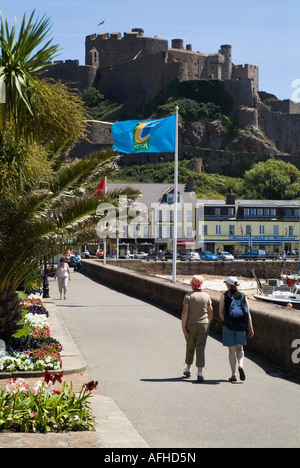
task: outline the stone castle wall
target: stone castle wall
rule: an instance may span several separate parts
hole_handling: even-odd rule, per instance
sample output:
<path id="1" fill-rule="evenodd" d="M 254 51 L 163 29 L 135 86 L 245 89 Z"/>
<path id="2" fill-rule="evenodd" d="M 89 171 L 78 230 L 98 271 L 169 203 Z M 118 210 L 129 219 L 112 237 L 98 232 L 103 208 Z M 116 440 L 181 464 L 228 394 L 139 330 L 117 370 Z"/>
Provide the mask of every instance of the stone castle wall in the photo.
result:
<path id="1" fill-rule="evenodd" d="M 300 158 L 300 114 L 291 114 L 279 112 L 272 112 L 268 107 L 260 103 L 258 104 L 259 118 L 259 125 L 269 139 L 273 141 L 278 149 L 283 152 L 288 153 L 297 158 Z"/>

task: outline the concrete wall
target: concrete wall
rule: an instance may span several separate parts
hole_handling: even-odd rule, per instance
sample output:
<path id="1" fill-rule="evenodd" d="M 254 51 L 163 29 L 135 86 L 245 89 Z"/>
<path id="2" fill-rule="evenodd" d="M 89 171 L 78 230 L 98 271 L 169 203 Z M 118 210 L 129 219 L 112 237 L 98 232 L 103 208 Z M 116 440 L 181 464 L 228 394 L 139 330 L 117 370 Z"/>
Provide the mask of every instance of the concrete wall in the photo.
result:
<path id="1" fill-rule="evenodd" d="M 281 307 L 249 300 L 255 333 L 254 339 L 248 340 L 248 347 L 268 358 L 275 364 L 292 373 L 300 376 L 300 364 L 292 363 L 292 354 L 294 350 L 292 346 L 293 341 L 300 339 L 300 311 L 286 309 Z M 135 271 L 111 265 L 104 265 L 98 260 L 82 260 L 82 272 L 95 280 L 108 285 L 127 294 L 149 301 L 178 314 L 181 313 L 183 297 L 190 290 L 190 286 L 180 283 L 172 283 L 167 280 L 149 276 L 145 271 Z M 221 292 L 207 290 L 211 297 L 214 309 L 214 325 L 220 322 L 218 315 L 218 309 Z"/>

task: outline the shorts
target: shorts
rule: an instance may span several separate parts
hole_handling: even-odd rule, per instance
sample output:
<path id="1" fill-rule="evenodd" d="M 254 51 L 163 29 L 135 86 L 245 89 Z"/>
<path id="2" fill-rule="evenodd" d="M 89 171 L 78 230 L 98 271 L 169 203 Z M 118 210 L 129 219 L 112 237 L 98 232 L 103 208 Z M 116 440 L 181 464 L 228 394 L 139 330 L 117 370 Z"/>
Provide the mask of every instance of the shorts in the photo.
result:
<path id="1" fill-rule="evenodd" d="M 62 292 L 63 288 L 65 290 L 67 290 L 68 283 L 68 279 L 70 278 L 66 277 L 62 277 L 58 276 L 58 287 L 60 292 Z"/>
<path id="2" fill-rule="evenodd" d="M 223 328 L 222 338 L 223 340 L 223 346 L 232 347 L 236 346 L 237 345 L 241 345 L 243 346 L 247 344 L 246 336 L 246 332 L 244 331 L 233 331 L 229 329 L 224 325 Z"/>

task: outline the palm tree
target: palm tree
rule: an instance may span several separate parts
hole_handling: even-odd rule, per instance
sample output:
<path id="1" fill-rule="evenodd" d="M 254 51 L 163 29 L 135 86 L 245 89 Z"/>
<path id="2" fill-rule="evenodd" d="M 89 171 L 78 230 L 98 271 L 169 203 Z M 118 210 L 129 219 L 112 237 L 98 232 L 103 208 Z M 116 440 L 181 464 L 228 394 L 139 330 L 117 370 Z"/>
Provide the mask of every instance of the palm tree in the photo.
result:
<path id="1" fill-rule="evenodd" d="M 10 31 L 7 21 L 5 23 L 0 11 L 0 43 L 1 47 L 0 66 L 0 79 L 5 82 L 6 94 L 6 102 L 3 108 L 3 128 L 5 128 L 5 122 L 11 119 L 14 121 L 16 131 L 20 130 L 19 122 L 21 117 L 26 111 L 33 115 L 34 109 L 31 103 L 31 92 L 39 87 L 41 83 L 38 76 L 56 55 L 58 51 L 58 46 L 52 44 L 52 39 L 48 39 L 51 27 L 49 18 L 48 20 L 44 15 L 39 21 L 38 17 L 34 22 L 35 11 L 33 11 L 27 23 L 24 14 L 18 36 L 16 39 L 17 28 L 15 20 L 14 25 Z"/>
<path id="2" fill-rule="evenodd" d="M 115 157 L 112 152 L 102 152 L 87 160 L 70 163 L 64 163 L 56 173 L 51 182 L 46 186 L 41 185 L 19 196 L 15 202 L 7 199 L 0 205 L 0 339 L 7 340 L 18 328 L 18 323 L 21 318 L 19 307 L 19 300 L 16 294 L 16 289 L 24 277 L 35 269 L 44 257 L 49 258 L 59 251 L 64 242 L 75 235 L 80 237 L 80 232 L 84 233 L 85 229 L 93 227 L 95 233 L 96 220 L 96 210 L 100 202 L 117 203 L 120 195 L 126 195 L 128 199 L 134 199 L 140 194 L 128 188 L 117 191 L 109 192 L 109 197 L 100 193 L 95 198 L 86 193 L 86 188 L 92 181 L 97 180 L 115 170 L 112 163 Z"/>
<path id="3" fill-rule="evenodd" d="M 27 24 L 24 15 L 18 38 L 16 40 L 16 23 L 10 32 L 7 24 L 1 16 L 0 42 L 2 49 L 0 60 L 0 79 L 5 80 L 6 88 L 5 121 L 7 125 L 0 141 L 0 319 L 0 339 L 6 341 L 18 328 L 18 323 L 21 317 L 16 289 L 27 274 L 32 272 L 39 264 L 43 258 L 50 258 L 59 251 L 63 242 L 76 235 L 78 239 L 91 230 L 95 231 L 97 206 L 102 202 L 118 203 L 119 195 L 127 195 L 128 199 L 136 198 L 139 194 L 130 189 L 103 194 L 93 197 L 89 195 L 88 188 L 93 181 L 99 180 L 115 171 L 113 152 L 101 152 L 86 160 L 70 162 L 61 151 L 55 152 L 58 144 L 63 144 L 67 147 L 81 135 L 84 118 L 79 102 L 74 104 L 78 112 L 76 119 L 75 131 L 69 132 L 69 125 L 60 125 L 64 115 L 59 119 L 51 118 L 51 125 L 46 125 L 47 106 L 53 106 L 50 110 L 56 109 L 55 100 L 63 97 L 69 105 L 73 98 L 60 88 L 56 90 L 47 88 L 37 75 L 53 57 L 58 49 L 48 40 L 39 51 L 34 52 L 48 37 L 50 21 L 44 18 L 33 23 L 34 11 Z M 36 177 L 27 177 L 33 172 L 18 169 L 23 160 L 30 162 L 35 171 Z M 50 126 L 49 132 L 56 143 L 50 153 L 48 134 L 40 129 Z M 74 113 L 74 106 L 69 108 L 69 119 Z M 40 161 L 33 157 L 33 146 L 35 157 L 40 150 Z M 29 134 L 24 135 L 23 127 L 30 128 Z M 40 169 L 42 165 L 47 166 L 44 175 Z M 39 96 L 45 98 L 42 108 Z M 2 179 L 10 183 L 1 185 Z M 64 114 L 60 106 L 58 114 Z M 18 182 L 10 181 L 15 178 Z"/>

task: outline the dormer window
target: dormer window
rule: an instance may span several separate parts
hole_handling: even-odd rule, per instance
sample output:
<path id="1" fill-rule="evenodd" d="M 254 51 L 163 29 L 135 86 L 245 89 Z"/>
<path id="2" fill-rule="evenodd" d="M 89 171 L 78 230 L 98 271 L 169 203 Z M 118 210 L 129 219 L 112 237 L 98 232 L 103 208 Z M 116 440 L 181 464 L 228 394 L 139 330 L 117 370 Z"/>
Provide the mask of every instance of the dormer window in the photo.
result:
<path id="1" fill-rule="evenodd" d="M 167 193 L 166 197 L 167 195 L 167 203 L 169 204 L 173 204 L 175 202 L 174 197 L 174 189 L 172 189 Z M 177 202 L 180 203 L 180 192 L 177 192 Z"/>

